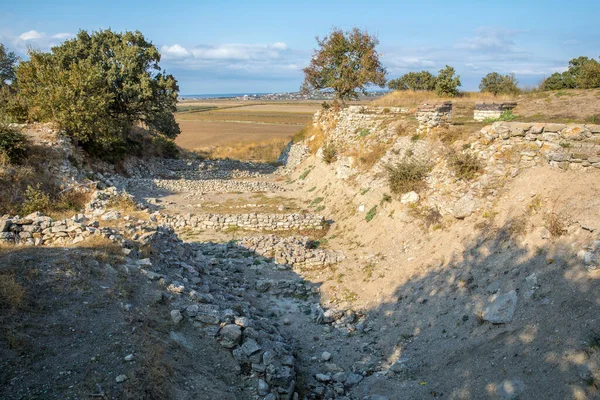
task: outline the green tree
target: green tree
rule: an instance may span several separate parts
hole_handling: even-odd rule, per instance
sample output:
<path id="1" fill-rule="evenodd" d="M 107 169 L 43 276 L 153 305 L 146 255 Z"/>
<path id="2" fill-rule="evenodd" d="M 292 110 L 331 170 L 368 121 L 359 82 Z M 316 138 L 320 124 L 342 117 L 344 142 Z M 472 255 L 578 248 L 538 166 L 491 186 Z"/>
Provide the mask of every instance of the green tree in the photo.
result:
<path id="1" fill-rule="evenodd" d="M 14 82 L 15 78 L 15 67 L 18 61 L 18 58 L 14 52 L 8 51 L 4 45 L 0 43 L 0 86 L 8 83 L 8 81 Z"/>
<path id="2" fill-rule="evenodd" d="M 568 70 L 562 73 L 554 73 L 543 81 L 539 87 L 543 90 L 554 90 L 580 88 L 593 88 L 600 87 L 600 63 L 594 59 L 589 58 L 584 56 L 580 56 L 569 61 Z"/>
<path id="3" fill-rule="evenodd" d="M 585 89 L 592 88 L 596 88 L 600 87 L 600 63 L 593 59 L 591 59 L 586 61 L 579 66 L 577 73 L 575 77 L 577 83 L 577 87 Z"/>
<path id="4" fill-rule="evenodd" d="M 437 94 L 440 96 L 446 96 L 453 97 L 458 94 L 458 89 L 461 85 L 460 76 L 456 75 L 455 77 L 455 70 L 453 67 L 446 65 L 445 69 L 440 69 L 436 81 L 436 85 L 435 89 Z"/>
<path id="5" fill-rule="evenodd" d="M 178 86 L 174 77 L 163 72 L 159 66 L 160 52 L 139 32 L 116 33 L 109 29 L 91 33 L 81 30 L 75 38 L 53 48 L 49 54 L 33 50 L 29 52 L 30 60 L 20 64 L 16 71 L 19 94 L 27 103 L 30 118 L 42 121 L 54 120 L 85 148 L 103 155 L 117 156 L 127 150 L 126 145 L 133 126 L 139 123 L 154 134 L 161 134 L 173 139 L 180 131 L 173 114 L 176 109 Z"/>
<path id="6" fill-rule="evenodd" d="M 431 91 L 435 89 L 436 77 L 428 71 L 423 71 L 419 72 L 410 72 L 398 78 L 388 82 L 388 87 L 392 90 L 402 90 L 425 91 Z"/>
<path id="7" fill-rule="evenodd" d="M 502 94 L 513 94 L 519 92 L 517 85 L 518 83 L 516 79 L 514 74 L 501 75 L 496 72 L 492 72 L 483 77 L 479 86 L 480 92 L 489 92 L 495 95 Z"/>
<path id="8" fill-rule="evenodd" d="M 367 86 L 371 84 L 384 87 L 386 82 L 385 76 L 386 72 L 379 60 L 379 55 L 375 48 L 380 41 L 374 36 L 355 28 L 345 33 L 341 29 L 335 28 L 324 39 L 316 38 L 319 48 L 315 50 L 309 66 L 303 69 L 305 78 L 302 88 L 303 91 L 332 89 L 335 93 L 337 99 L 343 102 L 358 97 L 360 92 L 365 93 Z"/>

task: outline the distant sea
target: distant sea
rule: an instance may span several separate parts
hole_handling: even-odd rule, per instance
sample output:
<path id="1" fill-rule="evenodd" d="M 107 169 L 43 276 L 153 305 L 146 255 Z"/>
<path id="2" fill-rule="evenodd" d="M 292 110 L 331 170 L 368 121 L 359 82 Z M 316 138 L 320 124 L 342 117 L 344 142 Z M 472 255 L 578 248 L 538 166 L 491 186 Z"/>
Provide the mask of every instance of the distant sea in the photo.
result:
<path id="1" fill-rule="evenodd" d="M 228 98 L 232 98 L 244 96 L 246 95 L 251 96 L 257 96 L 269 94 L 270 93 L 228 93 L 224 94 L 197 94 L 179 95 L 180 98 L 185 99 L 207 99 Z"/>

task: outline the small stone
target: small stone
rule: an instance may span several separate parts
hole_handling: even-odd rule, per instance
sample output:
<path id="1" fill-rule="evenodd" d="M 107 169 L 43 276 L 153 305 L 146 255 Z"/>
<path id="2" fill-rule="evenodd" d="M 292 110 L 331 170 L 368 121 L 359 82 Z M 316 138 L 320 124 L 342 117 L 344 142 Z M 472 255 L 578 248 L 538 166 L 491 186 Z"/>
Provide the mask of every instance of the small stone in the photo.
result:
<path id="1" fill-rule="evenodd" d="M 172 319 L 175 324 L 179 324 L 182 321 L 183 317 L 180 311 L 180 310 L 175 309 L 177 310 L 171 310 L 170 314 Z"/>
<path id="2" fill-rule="evenodd" d="M 106 221 L 117 220 L 121 218 L 121 213 L 115 210 L 110 210 L 112 211 L 109 211 L 101 217 L 101 220 Z"/>
<path id="3" fill-rule="evenodd" d="M 128 362 L 133 361 L 134 357 L 134 355 L 132 354 L 128 354 L 130 355 L 125 356 L 124 360 Z"/>
<path id="4" fill-rule="evenodd" d="M 233 324 L 229 324 L 222 327 L 219 333 L 220 341 L 221 346 L 228 348 L 233 348 L 240 343 L 242 335 L 242 329 L 237 325 Z"/>
<path id="5" fill-rule="evenodd" d="M 327 361 L 331 360 L 332 354 L 326 351 L 321 354 L 321 358 L 323 361 Z"/>
<path id="6" fill-rule="evenodd" d="M 331 377 L 330 375 L 322 374 L 316 374 L 315 377 L 319 382 L 327 382 L 331 381 Z"/>
<path id="7" fill-rule="evenodd" d="M 469 194 L 464 196 L 455 203 L 453 210 L 453 214 L 456 219 L 464 219 L 472 214 L 476 207 L 476 202 L 474 198 Z"/>
<path id="8" fill-rule="evenodd" d="M 512 321 L 513 316 L 517 303 L 517 296 L 516 291 L 513 290 L 505 294 L 494 296 L 492 300 L 484 310 L 482 316 L 483 320 L 496 324 L 503 324 Z"/>
<path id="9" fill-rule="evenodd" d="M 174 282 L 168 286 L 167 289 L 168 291 L 172 293 L 179 294 L 183 293 L 185 289 L 185 287 L 182 283 L 178 282 Z"/>
<path id="10" fill-rule="evenodd" d="M 261 348 L 254 339 L 247 339 L 243 344 L 241 347 L 244 353 L 248 356 L 250 356 L 260 351 L 262 349 Z"/>
<path id="11" fill-rule="evenodd" d="M 262 396 L 268 395 L 270 387 L 267 382 L 262 379 L 259 379 L 258 382 L 258 394 Z"/>
<path id="12" fill-rule="evenodd" d="M 412 191 L 405 194 L 401 197 L 401 203 L 404 204 L 411 204 L 416 203 L 419 201 L 420 197 L 416 192 Z"/>
<path id="13" fill-rule="evenodd" d="M 127 380 L 129 378 L 125 375 L 124 374 L 117 376 L 115 379 L 115 380 L 117 383 L 121 383 Z"/>

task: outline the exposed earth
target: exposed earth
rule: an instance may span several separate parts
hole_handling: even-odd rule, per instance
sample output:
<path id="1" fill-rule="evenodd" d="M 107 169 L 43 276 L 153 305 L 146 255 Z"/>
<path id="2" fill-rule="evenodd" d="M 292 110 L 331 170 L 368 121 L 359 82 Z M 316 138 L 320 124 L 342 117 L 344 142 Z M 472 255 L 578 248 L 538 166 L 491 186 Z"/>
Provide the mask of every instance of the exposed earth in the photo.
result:
<path id="1" fill-rule="evenodd" d="M 394 136 L 382 159 L 387 160 L 410 145 L 412 154 L 424 154 L 436 161 L 428 191 L 406 197 L 390 196 L 381 164 L 350 175 L 346 158 L 328 164 L 320 154 L 306 154 L 288 168 L 249 162 L 181 160 L 131 160 L 120 176 L 108 168 L 93 175 L 102 189 L 95 192 L 84 212 L 64 221 L 53 221 L 40 215 L 3 217 L 1 225 L 5 242 L 0 253 L 1 294 L 0 397 L 7 399 L 354 399 L 591 399 L 600 396 L 600 310 L 598 256 L 600 249 L 600 168 L 564 170 L 542 159 L 526 168 L 506 157 L 489 163 L 478 180 L 468 183 L 449 177 L 440 143 Z M 472 136 L 467 147 L 486 155 L 488 142 Z M 478 203 L 466 212 L 458 209 L 467 190 Z M 391 123 L 370 134 L 377 141 L 396 128 Z M 443 205 L 459 193 L 449 212 Z M 439 216 L 427 214 L 436 201 Z"/>

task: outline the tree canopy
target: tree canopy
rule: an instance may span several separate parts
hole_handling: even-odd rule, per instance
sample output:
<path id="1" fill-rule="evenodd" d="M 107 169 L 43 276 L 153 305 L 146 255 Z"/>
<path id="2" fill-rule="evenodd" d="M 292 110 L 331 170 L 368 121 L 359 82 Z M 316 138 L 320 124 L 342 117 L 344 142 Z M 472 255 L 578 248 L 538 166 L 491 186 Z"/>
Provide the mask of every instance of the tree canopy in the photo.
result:
<path id="1" fill-rule="evenodd" d="M 436 79 L 436 84 L 435 88 L 436 92 L 439 96 L 446 96 L 453 97 L 458 95 L 458 89 L 461 85 L 460 76 L 456 75 L 455 77 L 455 70 L 453 67 L 446 65 L 445 68 L 438 71 L 438 75 Z"/>
<path id="2" fill-rule="evenodd" d="M 379 61 L 379 55 L 376 48 L 379 42 L 375 36 L 354 28 L 350 31 L 345 32 L 335 27 L 328 35 L 321 39 L 317 36 L 318 49 L 315 49 L 310 65 L 303 69 L 305 76 L 302 90 L 334 90 L 337 99 L 343 102 L 358 97 L 359 93 L 365 93 L 368 85 L 376 85 L 384 88 L 386 81 L 386 71 Z"/>
<path id="3" fill-rule="evenodd" d="M 600 63 L 594 59 L 589 58 L 584 56 L 580 56 L 569 61 L 568 70 L 561 73 L 557 72 L 553 74 L 542 82 L 540 86 L 541 90 L 554 90 L 580 88 L 584 89 L 589 88 L 596 88 L 600 87 Z"/>
<path id="4" fill-rule="evenodd" d="M 5 84 L 9 81 L 13 82 L 15 79 L 15 68 L 18 58 L 14 52 L 8 51 L 4 45 L 0 43 L 0 85 Z"/>
<path id="5" fill-rule="evenodd" d="M 180 132 L 173 113 L 176 109 L 178 86 L 174 77 L 163 72 L 159 66 L 160 52 L 139 31 L 118 33 L 109 29 L 90 33 L 81 30 L 75 38 L 51 49 L 50 53 L 29 50 L 30 61 L 21 62 L 16 71 L 19 96 L 25 100 L 31 120 L 51 120 L 57 122 L 68 134 L 75 138 L 86 148 L 105 152 L 122 150 L 134 124 L 141 124 L 151 132 L 173 138 Z"/>
<path id="6" fill-rule="evenodd" d="M 502 75 L 496 72 L 491 72 L 482 78 L 479 88 L 481 92 L 489 92 L 495 95 L 502 94 L 509 94 L 518 93 L 519 91 L 517 86 L 518 82 L 514 74 Z"/>
<path id="7" fill-rule="evenodd" d="M 435 89 L 436 77 L 428 71 L 423 71 L 419 72 L 410 72 L 398 78 L 388 82 L 388 88 L 392 90 L 401 90 L 424 91 L 431 91 Z"/>

